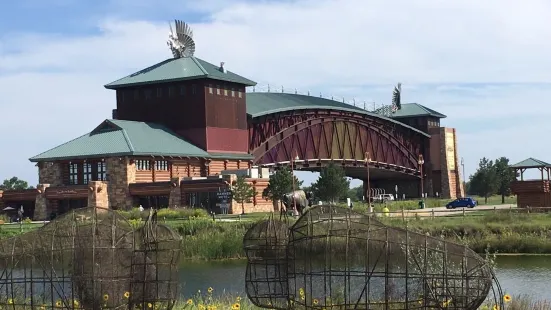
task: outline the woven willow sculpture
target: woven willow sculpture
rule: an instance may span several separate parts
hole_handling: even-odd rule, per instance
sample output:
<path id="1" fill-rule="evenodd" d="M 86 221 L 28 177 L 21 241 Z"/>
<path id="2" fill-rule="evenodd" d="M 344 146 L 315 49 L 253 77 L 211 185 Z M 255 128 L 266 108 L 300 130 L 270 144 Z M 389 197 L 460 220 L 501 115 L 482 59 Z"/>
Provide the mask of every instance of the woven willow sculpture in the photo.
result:
<path id="1" fill-rule="evenodd" d="M 135 230 L 128 221 L 115 211 L 92 208 L 84 208 L 72 211 L 60 217 L 37 230 L 12 238 L 0 240 L 0 264 L 3 270 L 0 276 L 0 307 L 6 309 L 131 309 L 140 308 L 171 309 L 175 303 L 177 291 L 177 270 L 181 238 L 169 228 L 156 222 L 156 214 L 152 210 L 144 225 Z"/>
<path id="2" fill-rule="evenodd" d="M 331 206 L 318 206 L 309 210 L 290 227 L 284 222 L 272 219 L 256 224 L 245 234 L 244 247 L 248 260 L 246 275 L 246 292 L 253 303 L 259 307 L 276 309 L 476 309 L 491 297 L 494 305 L 503 308 L 502 293 L 492 269 L 485 260 L 467 247 L 406 230 L 387 226 L 372 217 L 343 208 Z"/>

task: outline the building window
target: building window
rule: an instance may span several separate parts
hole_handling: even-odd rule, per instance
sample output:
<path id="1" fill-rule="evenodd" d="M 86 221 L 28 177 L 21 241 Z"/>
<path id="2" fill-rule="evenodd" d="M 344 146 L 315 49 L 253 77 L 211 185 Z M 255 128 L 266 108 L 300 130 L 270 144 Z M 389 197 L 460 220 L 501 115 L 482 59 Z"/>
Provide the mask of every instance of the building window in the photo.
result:
<path id="1" fill-rule="evenodd" d="M 157 97 L 160 97 L 158 98 L 162 97 L 162 88 L 158 87 L 160 88 L 157 88 Z"/>
<path id="2" fill-rule="evenodd" d="M 97 180 L 100 181 L 106 181 L 106 163 L 104 162 L 98 162 L 97 165 Z"/>
<path id="3" fill-rule="evenodd" d="M 72 185 L 77 185 L 78 183 L 78 164 L 74 163 L 70 163 L 69 166 L 69 184 Z"/>
<path id="4" fill-rule="evenodd" d="M 140 96 L 139 92 L 140 91 L 136 89 L 135 91 L 134 89 L 134 100 L 138 100 Z"/>
<path id="5" fill-rule="evenodd" d="M 213 94 L 213 89 L 212 84 L 209 84 L 209 94 Z"/>
<path id="6" fill-rule="evenodd" d="M 216 94 L 219 95 L 221 94 L 220 89 L 220 85 L 217 85 L 216 88 Z"/>
<path id="7" fill-rule="evenodd" d="M 235 91 L 232 87 L 231 93 L 231 97 L 235 97 Z"/>
<path id="8" fill-rule="evenodd" d="M 92 165 L 89 163 L 84 163 L 83 166 L 83 184 L 88 184 L 92 179 Z"/>
<path id="9" fill-rule="evenodd" d="M 238 91 L 238 97 L 241 98 L 242 98 L 242 92 L 240 91 Z"/>
<path id="10" fill-rule="evenodd" d="M 196 93 L 196 86 L 194 83 L 192 86 L 192 94 L 195 95 Z"/>
<path id="11" fill-rule="evenodd" d="M 160 171 L 168 171 L 168 161 L 161 160 L 163 161 L 155 161 L 155 170 Z"/>
<path id="12" fill-rule="evenodd" d="M 150 169 L 150 161 L 148 160 L 136 160 L 135 165 L 136 163 L 136 170 L 141 171 L 151 170 Z"/>
<path id="13" fill-rule="evenodd" d="M 228 90 L 226 89 L 224 89 L 224 96 L 228 96 Z"/>
<path id="14" fill-rule="evenodd" d="M 147 89 L 145 90 L 144 91 L 144 96 L 146 100 L 147 100 L 151 99 L 152 95 L 152 91 L 151 89 Z"/>
<path id="15" fill-rule="evenodd" d="M 181 86 L 180 87 L 180 96 L 184 96 L 186 92 L 186 89 L 184 85 L 183 85 Z"/>

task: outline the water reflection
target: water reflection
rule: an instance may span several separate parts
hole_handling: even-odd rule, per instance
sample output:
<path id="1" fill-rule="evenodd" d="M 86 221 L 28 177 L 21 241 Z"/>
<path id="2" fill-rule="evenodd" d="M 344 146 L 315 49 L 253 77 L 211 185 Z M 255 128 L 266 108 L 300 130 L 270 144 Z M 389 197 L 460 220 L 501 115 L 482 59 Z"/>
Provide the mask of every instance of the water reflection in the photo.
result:
<path id="1" fill-rule="evenodd" d="M 551 292 L 548 288 L 551 277 L 551 256 L 499 256 L 497 259 L 497 276 L 505 293 L 514 295 L 523 294 L 532 295 L 539 299 L 546 299 L 551 300 Z M 183 262 L 180 271 L 180 276 L 181 290 L 182 294 L 187 296 L 197 293 L 197 290 L 205 291 L 209 286 L 215 288 L 215 294 L 222 294 L 226 292 L 244 295 L 244 279 L 246 262 L 241 260 L 235 261 L 213 262 Z"/>

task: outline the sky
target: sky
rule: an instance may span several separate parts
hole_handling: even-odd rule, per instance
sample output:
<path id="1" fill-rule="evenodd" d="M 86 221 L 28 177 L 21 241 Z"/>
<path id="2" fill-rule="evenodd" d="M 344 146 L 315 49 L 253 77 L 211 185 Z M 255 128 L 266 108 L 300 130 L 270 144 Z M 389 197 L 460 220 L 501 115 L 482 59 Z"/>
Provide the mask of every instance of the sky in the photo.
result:
<path id="1" fill-rule="evenodd" d="M 224 61 L 227 69 L 258 82 L 257 90 L 274 89 L 334 97 L 349 103 L 374 102 L 378 105 L 390 103 L 394 84 L 402 82 L 402 102 L 417 102 L 448 116 L 440 124 L 457 129 L 459 154 L 464 159 L 466 175 L 474 173 L 481 157 L 494 159 L 505 155 L 513 164 L 529 157 L 551 162 L 551 147 L 546 138 L 551 130 L 551 110 L 549 106 L 551 94 L 551 28 L 548 23 L 551 2 L 546 0 L 445 0 L 300 0 L 262 1 L 218 0 L 185 1 L 163 0 L 22 0 L 3 3 L 0 19 L 0 180 L 16 175 L 32 184 L 37 184 L 37 168 L 28 158 L 86 133 L 110 116 L 115 104 L 115 93 L 102 86 L 172 56 L 166 45 L 169 20 L 180 19 L 191 24 L 196 44 L 196 56 L 215 64 Z M 316 174 L 300 173 L 306 184 L 315 180 Z"/>

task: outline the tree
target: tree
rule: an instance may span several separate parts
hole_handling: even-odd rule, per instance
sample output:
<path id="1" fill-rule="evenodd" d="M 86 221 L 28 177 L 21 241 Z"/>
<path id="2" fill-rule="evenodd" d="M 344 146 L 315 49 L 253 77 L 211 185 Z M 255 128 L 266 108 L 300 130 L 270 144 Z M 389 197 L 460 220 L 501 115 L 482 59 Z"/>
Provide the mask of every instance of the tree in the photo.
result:
<path id="1" fill-rule="evenodd" d="M 241 204 L 242 210 L 242 214 L 245 214 L 244 203 L 249 202 L 256 194 L 254 187 L 250 184 L 246 182 L 245 176 L 239 176 L 236 181 L 232 188 L 232 196 L 235 201 Z"/>
<path id="2" fill-rule="evenodd" d="M 363 185 L 361 185 L 350 189 L 348 192 L 348 197 L 349 197 L 354 201 L 362 201 L 364 197 L 364 190 Z"/>
<path id="3" fill-rule="evenodd" d="M 496 192 L 497 188 L 497 182 L 496 169 L 493 162 L 484 157 L 480 160 L 478 168 L 474 175 L 470 176 L 470 180 L 469 189 L 471 193 L 481 196 L 485 198 L 485 203 L 487 203 L 487 198 Z"/>
<path id="4" fill-rule="evenodd" d="M 330 163 L 329 165 L 321 170 L 320 175 L 315 183 L 312 184 L 312 188 L 315 196 L 320 198 L 321 200 L 328 201 L 334 203 L 341 198 L 346 196 L 348 192 L 350 183 L 348 179 L 345 174 L 344 169 L 340 166 Z"/>
<path id="5" fill-rule="evenodd" d="M 0 185 L 0 190 L 14 190 L 31 189 L 34 187 L 30 186 L 29 186 L 27 182 L 18 178 L 14 176 L 13 178 L 7 179 L 4 180 L 2 185 Z"/>
<path id="6" fill-rule="evenodd" d="M 506 203 L 505 202 L 505 196 L 509 196 L 511 194 L 511 190 L 510 186 L 517 176 L 514 171 L 514 170 L 509 167 L 509 159 L 505 157 L 501 157 L 496 159 L 494 164 L 496 175 L 496 180 L 497 194 L 501 195 L 502 199 L 502 204 Z"/>
<path id="7" fill-rule="evenodd" d="M 292 190 L 293 176 L 295 180 L 295 189 L 299 188 L 302 184 L 302 181 L 299 181 L 293 174 L 290 169 L 286 167 L 282 167 L 270 176 L 268 186 L 264 190 L 262 194 L 263 198 L 268 199 L 277 203 L 278 201 L 281 202 L 284 195 L 291 192 Z"/>

